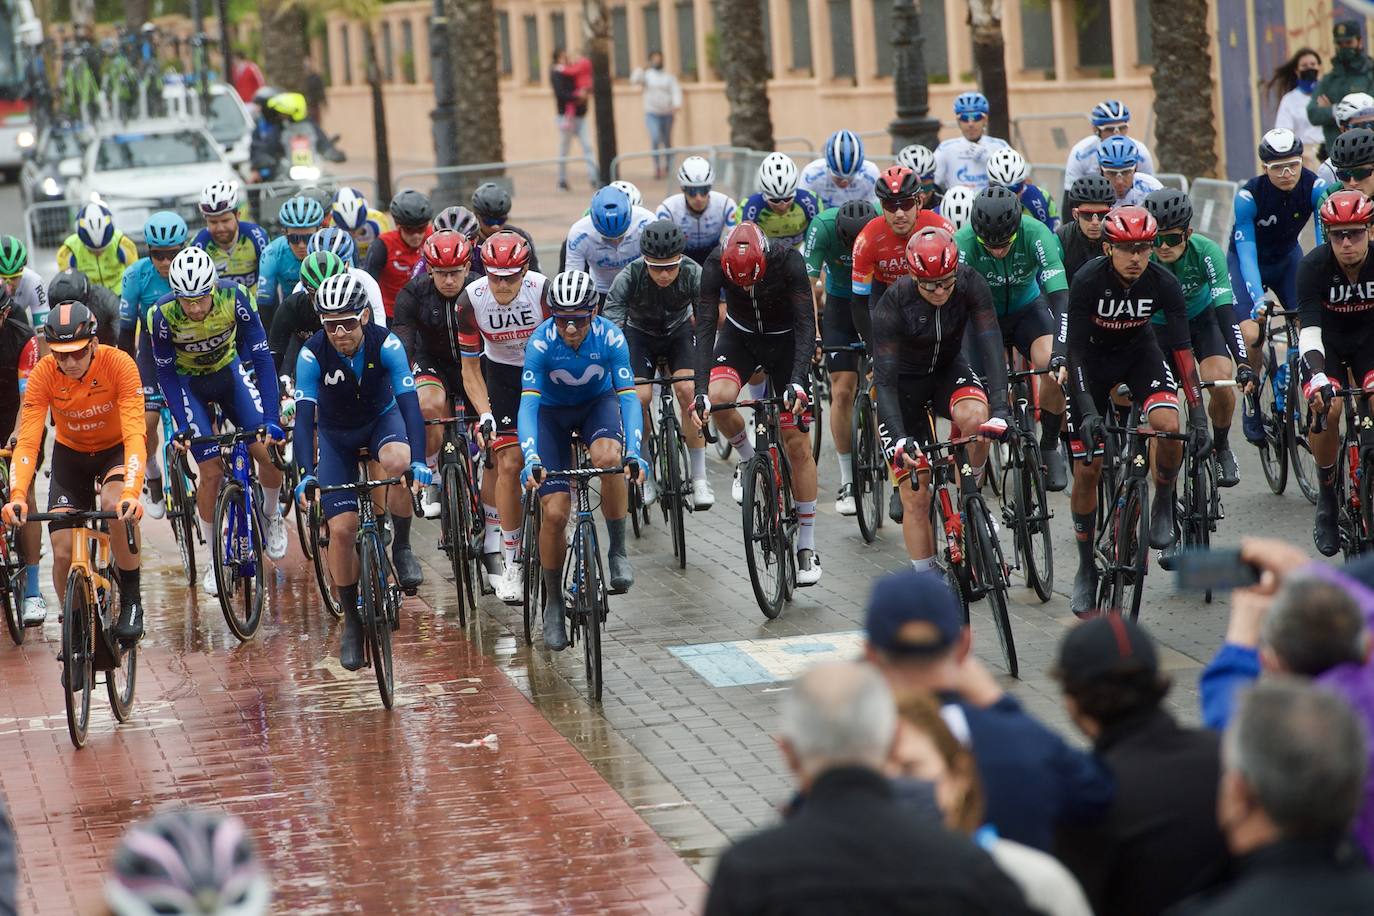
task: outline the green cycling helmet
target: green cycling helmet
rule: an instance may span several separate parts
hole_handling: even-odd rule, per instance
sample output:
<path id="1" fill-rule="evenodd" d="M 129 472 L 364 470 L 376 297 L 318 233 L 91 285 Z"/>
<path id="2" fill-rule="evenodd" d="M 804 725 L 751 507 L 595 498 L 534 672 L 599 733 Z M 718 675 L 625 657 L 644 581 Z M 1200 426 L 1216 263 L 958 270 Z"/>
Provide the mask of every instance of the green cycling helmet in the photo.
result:
<path id="1" fill-rule="evenodd" d="M 27 265 L 28 253 L 24 243 L 14 236 L 9 235 L 0 237 L 0 276 L 14 276 L 20 274 Z"/>
<path id="2" fill-rule="evenodd" d="M 299 274 L 300 280 L 308 291 L 313 294 L 329 278 L 347 273 L 347 265 L 336 253 L 326 250 L 311 252 L 302 262 Z"/>

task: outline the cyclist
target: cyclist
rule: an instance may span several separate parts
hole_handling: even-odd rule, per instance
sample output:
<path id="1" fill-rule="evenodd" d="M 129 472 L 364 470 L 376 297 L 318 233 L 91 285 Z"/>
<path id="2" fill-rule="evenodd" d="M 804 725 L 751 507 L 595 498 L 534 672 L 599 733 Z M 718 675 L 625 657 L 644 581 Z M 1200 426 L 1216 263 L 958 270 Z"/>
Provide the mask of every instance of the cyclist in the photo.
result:
<path id="1" fill-rule="evenodd" d="M 348 187 L 341 187 L 335 193 L 327 218 L 329 225 L 346 232 L 355 244 L 358 259 L 365 262 L 372 243 L 384 233 L 391 230 L 393 226 L 387 214 L 371 208 L 367 199 L 358 190 Z"/>
<path id="2" fill-rule="evenodd" d="M 1335 489 L 1336 463 L 1339 459 L 1341 406 L 1333 396 L 1334 389 L 1350 384 L 1365 388 L 1374 387 L 1374 351 L 1370 338 L 1371 316 L 1374 312 L 1374 259 L 1369 258 L 1369 226 L 1374 217 L 1374 202 L 1361 193 L 1348 189 L 1335 192 L 1322 204 L 1320 215 L 1328 240 L 1305 255 L 1300 263 L 1297 280 L 1297 307 L 1301 311 L 1299 339 L 1304 373 L 1304 393 L 1314 414 L 1326 414 L 1323 430 L 1309 432 L 1312 454 L 1318 467 L 1319 488 L 1314 527 L 1314 541 L 1321 554 L 1332 557 L 1340 549 L 1339 514 Z"/>
<path id="3" fill-rule="evenodd" d="M 735 402 L 742 386 L 759 367 L 769 376 L 774 392 L 784 400 L 781 418 L 782 444 L 792 468 L 792 488 L 799 522 L 796 571 L 798 586 L 814 586 L 823 575 L 814 532 L 817 492 L 817 472 L 808 437 L 797 425 L 809 412 L 810 367 L 816 344 L 814 302 L 802 254 L 780 239 L 768 239 L 758 225 L 745 221 L 733 229 L 704 266 L 695 314 L 695 334 L 697 347 L 694 424 L 701 429 L 709 414 L 740 456 L 732 485 L 732 498 L 742 504 L 742 467 L 755 453 L 749 429 L 735 408 L 712 411 L 711 403 Z M 717 334 L 718 304 L 725 299 L 725 318 Z"/>
<path id="4" fill-rule="evenodd" d="M 240 284 L 256 296 L 258 287 L 259 267 L 270 240 L 261 225 L 239 218 L 240 192 L 238 182 L 230 180 L 219 180 L 208 185 L 202 190 L 199 207 L 206 225 L 196 233 L 190 244 L 207 251 L 214 262 L 219 276 L 223 279 Z"/>
<path id="5" fill-rule="evenodd" d="M 213 403 L 238 430 L 264 429 L 266 441 L 252 444 L 263 496 L 261 507 L 267 521 L 266 554 L 274 561 L 286 556 L 287 534 L 279 503 L 282 473 L 268 458 L 267 445 L 285 438 L 279 422 L 280 402 L 277 375 L 255 305 L 242 286 L 218 279 L 212 259 L 200 248 L 188 247 L 174 257 L 168 279 L 172 290 L 151 308 L 146 319 L 158 379 L 177 430 L 178 448 L 185 449 L 184 439 L 210 435 L 214 429 L 208 409 Z M 209 532 L 223 471 L 217 444 L 207 443 L 189 447 L 198 465 L 197 518 L 202 538 L 220 537 L 222 532 Z M 209 595 L 217 594 L 213 563 L 208 565 L 201 585 Z M 256 379 L 247 377 L 250 364 Z"/>
<path id="6" fill-rule="evenodd" d="M 944 195 L 934 182 L 935 166 L 934 154 L 925 146 L 920 144 L 911 144 L 898 151 L 896 164 L 904 166 L 912 170 L 920 180 L 920 207 L 938 211 Z"/>
<path id="7" fill-rule="evenodd" d="M 876 339 L 874 372 L 883 446 L 898 484 L 899 497 L 903 504 L 903 538 L 913 568 L 920 572 L 936 565 L 930 506 L 929 463 L 919 448 L 932 434 L 929 412 L 950 420 L 961 430 L 976 430 L 986 439 L 1002 439 L 1008 430 L 1007 383 L 1003 343 L 989 285 L 973 268 L 962 262 L 954 237 L 944 228 L 925 228 L 913 233 L 903 254 L 907 275 L 896 279 L 874 306 L 873 331 Z M 987 389 L 967 364 L 960 341 L 973 339 L 989 372 Z M 989 446 L 985 440 L 970 445 L 969 459 L 979 470 L 985 466 Z M 901 485 L 915 471 L 920 487 Z"/>
<path id="8" fill-rule="evenodd" d="M 294 371 L 300 346 L 320 329 L 319 316 L 315 306 L 316 293 L 325 280 L 333 276 L 344 274 L 357 277 L 356 268 L 349 268 L 339 256 L 329 251 L 319 251 L 308 254 L 302 264 L 298 286 L 282 303 L 275 316 L 269 335 L 269 345 L 279 376 L 285 374 L 289 377 Z M 382 315 L 379 303 L 373 306 L 373 315 Z M 372 304 L 371 294 L 360 281 Z"/>
<path id="9" fill-rule="evenodd" d="M 1147 196 L 1144 208 L 1155 218 L 1158 228 L 1153 256 L 1169 270 L 1182 285 L 1193 351 L 1202 381 L 1226 380 L 1233 376 L 1246 392 L 1254 387 L 1258 377 L 1247 361 L 1247 348 L 1235 316 L 1234 299 L 1220 246 L 1189 228 L 1194 211 L 1188 195 L 1179 189 L 1162 189 Z M 1208 413 L 1212 421 L 1212 440 L 1219 487 L 1235 487 L 1240 481 L 1240 468 L 1228 440 L 1236 400 L 1233 388 L 1213 388 L 1210 393 Z M 1160 327 L 1166 323 L 1164 316 L 1156 312 L 1151 322 Z"/>
<path id="10" fill-rule="evenodd" d="M 462 206 L 450 206 L 436 214 L 432 221 L 433 231 L 448 229 L 458 231 L 471 241 L 477 238 L 479 231 L 479 222 L 477 217 L 469 208 Z"/>
<path id="11" fill-rule="evenodd" d="M 108 289 L 117 296 L 121 293 L 124 273 L 138 258 L 135 242 L 114 226 L 112 213 L 103 203 L 93 202 L 82 208 L 76 221 L 76 231 L 66 239 L 58 249 L 56 261 L 58 270 L 79 270 L 91 278 L 93 283 Z"/>
<path id="12" fill-rule="evenodd" d="M 808 190 L 798 187 L 798 171 L 791 157 L 779 152 L 772 152 L 762 161 L 758 173 L 759 191 L 740 202 L 735 217 L 736 225 L 747 221 L 755 223 L 769 239 L 779 240 L 794 248 L 800 247 L 810 222 L 821 210 L 819 200 Z"/>
<path id="13" fill-rule="evenodd" d="M 14 300 L 15 314 L 23 318 L 34 328 L 41 328 L 46 318 L 49 306 L 46 287 L 39 273 L 28 265 L 28 253 L 25 244 L 14 236 L 0 236 L 0 284 Z"/>
<path id="14" fill-rule="evenodd" d="M 1103 225 L 1109 211 L 1115 204 L 1115 192 L 1107 179 L 1098 173 L 1077 178 L 1068 192 L 1069 219 L 1055 231 L 1061 245 L 1067 281 L 1071 283 L 1079 269 L 1086 263 L 1103 254 Z"/>
<path id="15" fill-rule="evenodd" d="M 1099 150 L 1102 143 L 1113 136 L 1125 136 L 1129 130 L 1131 114 L 1125 103 L 1118 100 L 1106 100 L 1095 105 L 1089 115 L 1092 125 L 1092 133 L 1076 143 L 1070 151 L 1064 170 L 1064 211 L 1068 210 L 1071 204 L 1071 188 L 1080 178 L 1100 173 Z M 1136 141 L 1138 154 L 1137 166 L 1140 172 L 1154 174 L 1152 155 L 1144 145 Z"/>
<path id="16" fill-rule="evenodd" d="M 301 443 L 314 441 L 318 422 L 318 466 L 310 447 L 295 450 L 302 477 L 296 488 L 296 498 L 310 497 L 315 487 L 358 482 L 359 452 L 364 449 L 387 477 L 412 476 L 415 487 L 430 483 L 430 473 L 422 458 L 425 430 L 404 349 L 394 333 L 371 322 L 367 293 L 354 277 L 342 273 L 323 281 L 314 300 L 323 326 L 301 347 L 296 366 L 296 435 Z M 358 553 L 348 548 L 329 551 L 331 574 L 344 615 L 340 646 L 340 664 L 350 672 L 363 667 L 362 624 L 358 612 Z M 413 514 L 410 494 L 400 487 L 390 487 L 386 496 L 392 524 L 392 557 L 400 587 L 411 590 L 423 583 L 422 571 L 409 543 Z M 358 531 L 357 498 L 351 492 L 335 492 L 321 496 L 331 544 L 353 545 Z"/>
<path id="17" fill-rule="evenodd" d="M 125 645 L 137 642 L 144 632 L 138 554 L 128 548 L 124 526 L 137 523 L 144 512 L 140 500 L 145 452 L 143 402 L 136 364 L 126 352 L 97 342 L 96 318 L 83 303 L 63 301 L 52 307 L 43 329 L 51 354 L 38 360 L 27 380 L 14 453 L 8 501 L 3 510 L 5 524 L 23 525 L 29 512 L 28 499 L 46 423 L 51 412 L 56 442 L 52 449 L 48 509 L 86 511 L 95 509 L 94 486 L 99 483 L 101 510 L 119 513 L 119 519 L 112 522 L 110 542 L 119 574 L 120 612 L 113 632 Z M 49 529 L 53 555 L 53 582 L 60 603 L 64 602 L 72 555 L 70 523 L 52 522 Z"/>
<path id="18" fill-rule="evenodd" d="M 293 92 L 276 92 L 265 99 L 259 111 L 259 120 L 255 125 L 250 143 L 249 160 L 250 174 L 254 181 L 267 182 L 286 177 L 279 172 L 288 154 L 285 141 L 284 129 L 287 122 L 299 123 L 307 119 L 308 110 L 306 100 L 302 94 Z M 325 144 L 319 142 L 322 132 L 315 130 L 317 145 L 322 149 Z"/>
<path id="19" fill-rule="evenodd" d="M 429 198 L 421 192 L 408 189 L 398 192 L 392 199 L 389 210 L 397 228 L 380 234 L 377 243 L 370 247 L 364 268 L 380 285 L 385 315 L 389 319 L 393 311 L 396 295 L 408 281 L 419 259 L 423 242 L 433 230 L 430 224 L 433 214 L 433 208 Z"/>
<path id="20" fill-rule="evenodd" d="M 840 130 L 831 134 L 825 143 L 823 156 L 814 160 L 802 169 L 799 181 L 800 186 L 815 196 L 820 202 L 822 209 L 836 208 L 850 200 L 871 201 L 879 171 L 878 167 L 865 158 L 863 143 L 856 133 L 849 130 Z"/>
<path id="21" fill-rule="evenodd" d="M 538 488 L 541 499 L 540 562 L 546 597 L 543 620 L 545 647 L 558 652 L 569 645 L 564 625 L 563 568 L 567 545 L 566 530 L 571 508 L 570 487 L 566 480 L 544 480 L 544 468 L 572 469 L 571 433 L 576 430 L 594 465 L 608 470 L 624 466 L 626 478 L 647 473 L 647 467 L 639 456 L 643 430 L 640 404 L 636 396 L 625 337 L 609 319 L 596 315 L 598 295 L 591 275 L 579 270 L 562 272 L 549 282 L 548 308 L 551 316 L 534 331 L 522 375 L 518 428 L 524 463 L 519 479 L 528 489 Z M 634 572 L 624 547 L 628 492 L 620 478 L 607 476 L 602 482 L 601 506 L 608 533 L 607 565 L 610 592 L 623 593 L 633 586 Z"/>
<path id="22" fill-rule="evenodd" d="M 989 184 L 1005 187 L 1018 196 L 1027 212 L 1054 233 L 1060 222 L 1058 209 L 1052 198 L 1029 180 L 1030 169 L 1023 156 L 1014 149 L 1009 148 L 996 151 L 989 160 L 987 169 Z"/>
<path id="23" fill-rule="evenodd" d="M 986 165 L 992 154 L 998 150 L 1009 147 L 1006 141 L 986 135 L 990 107 L 986 96 L 977 92 L 966 92 L 955 98 L 953 106 L 961 136 L 942 141 L 934 152 L 936 164 L 935 181 L 940 188 L 947 190 L 957 185 L 965 185 L 977 190 L 986 186 L 988 180 Z"/>
<path id="24" fill-rule="evenodd" d="M 1139 206 L 1148 194 L 1163 187 L 1155 177 L 1138 171 L 1140 146 L 1133 140 L 1120 134 L 1104 140 L 1099 146 L 1098 153 L 1101 174 L 1106 177 L 1112 186 L 1115 196 L 1114 206 Z"/>
<path id="25" fill-rule="evenodd" d="M 633 378 L 650 378 L 656 376 L 661 362 L 669 374 L 697 373 L 692 321 L 700 286 L 701 269 L 693 260 L 684 257 L 686 235 L 674 222 L 658 219 L 645 227 L 641 236 L 641 256 L 622 269 L 611 285 L 602 314 L 624 331 Z M 714 504 L 714 494 L 706 475 L 705 446 L 701 433 L 689 419 L 695 387 L 691 380 L 674 384 L 682 421 L 681 434 L 687 448 L 694 509 L 707 510 Z M 647 418 L 651 401 L 656 392 L 653 385 L 638 385 L 638 397 Z M 655 495 L 652 477 L 644 478 L 646 502 L 652 502 Z"/>
<path id="26" fill-rule="evenodd" d="M 852 288 L 852 255 L 856 239 L 865 226 L 879 216 L 870 201 L 848 201 L 837 208 L 825 210 L 812 221 L 802 250 L 813 289 L 817 311 L 821 314 L 822 342 L 830 384 L 831 407 L 830 428 L 840 474 L 840 485 L 836 494 L 835 508 L 840 515 L 856 515 L 851 464 L 852 434 L 851 426 L 854 399 L 857 388 L 859 355 L 849 347 L 861 341 L 853 321 Z"/>
<path id="27" fill-rule="evenodd" d="M 1374 138 L 1374 131 L 1369 128 L 1353 128 L 1338 136 L 1332 145 L 1330 161 L 1335 168 L 1339 185 L 1326 185 L 1321 190 L 1321 201 L 1341 188 L 1357 190 L 1369 197 L 1374 191 Z M 1322 241 L 1322 226 L 1319 220 L 1315 227 L 1318 242 Z"/>
<path id="28" fill-rule="evenodd" d="M 494 453 L 495 473 L 484 473 L 481 491 L 485 520 L 484 569 L 499 599 L 517 604 L 522 598 L 522 572 L 516 561 L 522 526 L 519 479 L 521 459 L 516 437 L 520 395 L 520 371 L 525 362 L 527 341 L 547 316 L 547 277 L 530 269 L 532 250 L 526 239 L 514 232 L 501 232 L 490 236 L 482 246 L 486 273 L 461 292 L 457 306 L 463 389 L 478 419 L 478 443 Z"/>
<path id="29" fill-rule="evenodd" d="M 13 443 L 19 430 L 17 422 L 28 378 L 39 359 L 39 348 L 34 330 L 16 310 L 14 299 L 4 287 L 0 285 L 0 381 L 0 432 L 8 431 L 3 442 Z M 37 523 L 26 523 L 19 533 L 19 546 L 26 573 L 22 604 L 22 617 L 25 625 L 37 625 L 46 618 L 47 606 L 41 593 L 39 573 L 41 526 Z M 28 488 L 27 498 L 31 503 L 34 498 L 32 479 Z"/>
<path id="30" fill-rule="evenodd" d="M 538 259 L 533 238 L 526 230 L 508 224 L 512 201 L 510 192 L 503 186 L 494 182 L 485 182 L 477 187 L 471 198 L 472 212 L 477 217 L 477 232 L 474 243 L 472 274 L 477 278 L 485 274 L 481 258 L 481 249 L 486 240 L 498 232 L 508 230 L 521 236 L 527 242 L 530 252 L 529 270 L 540 272 Z"/>
<path id="31" fill-rule="evenodd" d="M 593 195 L 590 212 L 572 225 L 567 236 L 566 266 L 568 271 L 587 271 L 595 280 L 599 304 L 603 303 L 614 279 L 625 266 L 640 256 L 640 238 L 644 228 L 655 218 L 647 209 L 633 206 L 628 195 L 618 187 L 606 186 Z"/>
<path id="32" fill-rule="evenodd" d="M 1101 417 L 1109 403 L 1109 393 L 1123 380 L 1154 431 L 1178 433 L 1177 389 L 1182 388 L 1189 406 L 1189 449 L 1193 455 L 1210 455 L 1211 447 L 1192 348 L 1181 284 L 1161 265 L 1149 258 L 1158 229 L 1154 218 L 1142 208 L 1126 205 L 1110 212 L 1104 229 L 1107 255 L 1081 267 L 1070 289 L 1067 315 L 1056 342 L 1056 353 L 1069 356 L 1068 372 L 1059 379 L 1072 378 L 1070 446 L 1076 459 L 1070 504 L 1080 560 L 1071 595 L 1071 609 L 1079 617 L 1091 616 L 1096 602 L 1095 529 L 1098 481 L 1102 466 L 1095 447 L 1105 431 Z M 1154 444 L 1154 492 L 1148 526 L 1151 547 L 1164 550 L 1175 541 L 1175 485 L 1182 458 L 1178 442 L 1159 440 Z M 1151 316 L 1163 310 L 1167 324 L 1152 331 Z M 1162 353 L 1161 343 L 1169 349 L 1176 377 Z"/>
<path id="33" fill-rule="evenodd" d="M 131 347 L 121 346 L 120 316 L 121 308 L 119 298 L 106 288 L 93 285 L 85 274 L 76 270 L 65 270 L 58 273 L 49 284 L 47 293 L 49 302 L 78 301 L 86 305 L 96 317 L 99 341 L 108 346 L 119 347 L 132 354 Z M 46 355 L 46 347 L 40 346 L 41 355 Z"/>
<path id="34" fill-rule="evenodd" d="M 380 287 L 375 279 L 364 270 L 357 267 L 356 248 L 352 238 L 344 231 L 335 227 L 325 227 L 312 234 L 307 246 L 307 258 L 311 253 L 329 252 L 335 254 L 344 262 L 347 272 L 356 279 L 363 288 L 373 311 L 372 320 L 382 326 L 388 326 L 387 318 L 382 304 Z M 304 290 L 303 283 L 299 279 L 292 292 L 300 292 Z M 310 309 L 313 313 L 313 302 Z"/>
<path id="35" fill-rule="evenodd" d="M 725 193 L 713 190 L 714 172 L 709 160 L 699 156 L 690 156 L 684 160 L 677 173 L 681 193 L 668 196 L 656 210 L 656 219 L 673 221 L 686 235 L 686 256 L 700 265 L 718 244 L 723 233 L 734 225 L 738 204 Z"/>
<path id="36" fill-rule="evenodd" d="M 1067 305 L 1068 289 L 1057 239 L 1045 225 L 1023 210 L 1020 199 L 1007 188 L 991 185 L 976 197 L 970 221 L 954 235 L 962 259 L 988 282 L 1005 346 L 1014 348 L 1037 369 L 1059 370 L 1067 361 L 1054 353 L 1054 338 Z M 1039 388 L 1041 432 L 1040 446 L 1046 473 L 1046 488 L 1054 492 L 1067 487 L 1067 474 L 1059 446 L 1064 410 L 1064 392 L 1053 374 L 1042 377 Z M 984 377 L 989 377 L 993 369 L 970 350 L 970 365 Z M 1003 362 L 1007 356 L 1002 351 L 996 361 Z"/>
<path id="37" fill-rule="evenodd" d="M 1332 109 L 1338 135 L 1356 127 L 1370 128 L 1374 123 L 1374 97 L 1364 92 L 1347 94 Z M 1329 157 L 1328 150 L 1328 158 L 1320 164 L 1316 170 L 1317 177 L 1323 180 L 1328 186 L 1335 187 L 1341 184 Z"/>
<path id="38" fill-rule="evenodd" d="M 972 210 L 973 201 L 977 193 L 974 189 L 960 185 L 946 190 L 942 197 L 939 208 L 939 213 L 957 230 L 967 223 Z"/>
<path id="39" fill-rule="evenodd" d="M 270 327 L 278 304 L 298 283 L 300 264 L 308 252 L 309 241 L 324 219 L 323 207 L 317 200 L 303 195 L 297 195 L 287 200 L 280 208 L 278 218 L 285 230 L 285 234 L 273 240 L 262 253 L 259 266 L 259 281 L 256 296 L 256 308 L 265 327 Z"/>

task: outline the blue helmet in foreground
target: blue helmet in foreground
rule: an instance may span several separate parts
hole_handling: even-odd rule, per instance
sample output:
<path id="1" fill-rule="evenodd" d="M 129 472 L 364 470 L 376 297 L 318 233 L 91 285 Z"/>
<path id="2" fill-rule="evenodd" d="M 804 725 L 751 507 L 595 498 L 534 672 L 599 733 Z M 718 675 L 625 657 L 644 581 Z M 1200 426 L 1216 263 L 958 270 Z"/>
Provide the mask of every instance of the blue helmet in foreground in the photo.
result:
<path id="1" fill-rule="evenodd" d="M 605 238 L 614 239 L 624 236 L 630 227 L 632 206 L 628 195 L 619 188 L 609 185 L 597 191 L 591 201 L 590 214 L 593 226 L 598 233 Z"/>

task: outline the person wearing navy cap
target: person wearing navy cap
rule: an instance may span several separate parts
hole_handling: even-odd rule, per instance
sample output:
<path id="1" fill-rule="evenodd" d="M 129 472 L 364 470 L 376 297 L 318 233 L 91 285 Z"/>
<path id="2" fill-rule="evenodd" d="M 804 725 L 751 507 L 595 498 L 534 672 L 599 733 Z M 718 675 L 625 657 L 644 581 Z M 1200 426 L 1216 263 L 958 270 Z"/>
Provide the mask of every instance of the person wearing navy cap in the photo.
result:
<path id="1" fill-rule="evenodd" d="M 1333 37 L 1336 48 L 1329 71 L 1322 77 L 1307 106 L 1307 112 L 1310 123 L 1323 129 L 1326 145 L 1328 150 L 1339 132 L 1331 107 L 1347 95 L 1357 92 L 1374 93 L 1374 61 L 1363 50 L 1363 31 L 1361 21 L 1357 19 L 1336 21 L 1333 27 Z"/>

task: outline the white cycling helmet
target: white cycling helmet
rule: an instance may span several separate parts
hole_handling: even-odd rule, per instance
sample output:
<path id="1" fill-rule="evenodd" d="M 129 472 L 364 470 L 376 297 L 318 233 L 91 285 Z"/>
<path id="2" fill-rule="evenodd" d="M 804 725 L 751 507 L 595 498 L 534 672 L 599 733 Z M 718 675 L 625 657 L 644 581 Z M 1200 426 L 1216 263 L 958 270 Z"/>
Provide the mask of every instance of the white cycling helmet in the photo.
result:
<path id="1" fill-rule="evenodd" d="M 630 201 L 631 207 L 638 207 L 642 206 L 642 196 L 637 186 L 631 182 L 624 180 L 617 180 L 610 182 L 610 185 L 619 189 L 625 193 Z"/>
<path id="2" fill-rule="evenodd" d="M 783 200 L 794 197 L 798 182 L 798 170 L 794 161 L 788 156 L 780 152 L 772 152 L 766 156 L 759 167 L 758 176 L 758 184 L 765 197 L 775 200 Z"/>
<path id="3" fill-rule="evenodd" d="M 1346 94 L 1333 108 L 1333 116 L 1339 125 L 1345 125 L 1353 118 L 1363 114 L 1374 114 L 1374 96 L 1361 92 Z"/>
<path id="4" fill-rule="evenodd" d="M 935 170 L 935 159 L 932 151 L 924 145 L 918 144 L 912 144 L 903 148 L 897 155 L 897 163 L 910 169 L 919 177 L 923 177 L 933 175 Z"/>
<path id="5" fill-rule="evenodd" d="M 316 291 L 314 302 L 316 312 L 322 316 L 358 314 L 367 309 L 369 304 L 366 290 L 353 274 L 347 272 L 326 278 Z"/>
<path id="6" fill-rule="evenodd" d="M 331 206 L 331 212 L 334 225 L 351 232 L 361 229 L 366 223 L 368 217 L 369 203 L 363 195 L 353 188 L 345 187 L 339 189 Z"/>
<path id="7" fill-rule="evenodd" d="M 76 223 L 76 230 L 79 239 L 89 250 L 102 250 L 112 242 L 115 230 L 111 211 L 101 203 L 93 202 L 83 207 L 78 216 Z"/>
<path id="8" fill-rule="evenodd" d="M 213 260 L 207 252 L 200 248 L 192 246 L 180 251 L 173 260 L 169 270 L 168 280 L 172 290 L 179 298 L 197 298 L 213 291 L 217 280 L 217 271 Z"/>
<path id="9" fill-rule="evenodd" d="M 970 187 L 960 185 L 949 189 L 945 193 L 940 208 L 941 214 L 955 226 L 956 230 L 962 227 L 969 219 L 971 215 L 975 193 Z"/>
<path id="10" fill-rule="evenodd" d="M 237 209 L 239 201 L 239 186 L 237 181 L 231 180 L 219 180 L 209 184 L 202 190 L 199 204 L 199 208 L 202 214 L 209 215 L 230 212 Z"/>
<path id="11" fill-rule="evenodd" d="M 593 278 L 586 272 L 579 270 L 569 270 L 557 274 L 549 283 L 549 307 L 553 316 L 590 314 L 596 308 L 596 292 Z"/>
<path id="12" fill-rule="evenodd" d="M 700 156 L 690 156 L 684 160 L 678 171 L 677 176 L 680 186 L 687 187 L 703 187 L 713 185 L 714 176 L 712 166 L 708 160 Z"/>
<path id="13" fill-rule="evenodd" d="M 1004 148 L 996 151 L 989 160 L 987 167 L 989 183 L 1006 187 L 1012 187 L 1025 181 L 1029 176 L 1029 168 L 1023 156 L 1012 148 Z"/>

